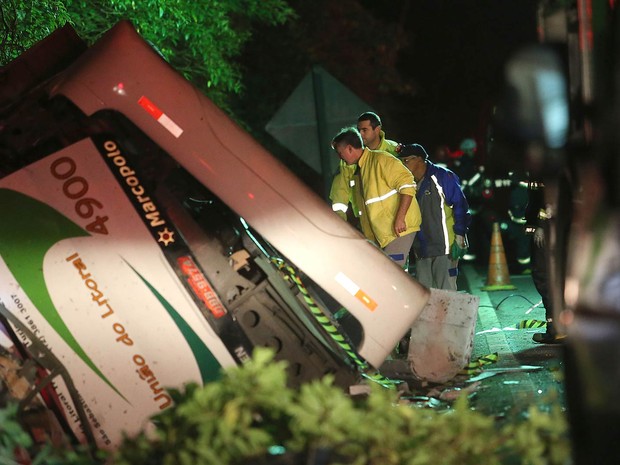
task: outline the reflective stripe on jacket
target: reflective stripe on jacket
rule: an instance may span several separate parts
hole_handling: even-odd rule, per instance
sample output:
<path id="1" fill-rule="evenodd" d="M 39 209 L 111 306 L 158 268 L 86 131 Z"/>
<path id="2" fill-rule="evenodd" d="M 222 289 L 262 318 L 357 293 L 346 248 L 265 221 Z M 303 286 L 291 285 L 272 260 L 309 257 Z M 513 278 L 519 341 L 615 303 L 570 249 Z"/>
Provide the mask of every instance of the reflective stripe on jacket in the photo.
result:
<path id="1" fill-rule="evenodd" d="M 412 174 L 402 163 L 399 159 L 384 151 L 373 151 L 365 148 L 358 162 L 361 179 L 361 185 L 369 223 L 362 223 L 362 231 L 369 240 L 376 238 L 376 242 L 383 248 L 397 237 L 393 230 L 394 221 L 400 202 L 400 194 L 409 195 L 413 197 L 412 201 L 405 218 L 407 228 L 403 235 L 419 231 L 421 220 L 420 210 L 416 198 L 416 185 Z"/>

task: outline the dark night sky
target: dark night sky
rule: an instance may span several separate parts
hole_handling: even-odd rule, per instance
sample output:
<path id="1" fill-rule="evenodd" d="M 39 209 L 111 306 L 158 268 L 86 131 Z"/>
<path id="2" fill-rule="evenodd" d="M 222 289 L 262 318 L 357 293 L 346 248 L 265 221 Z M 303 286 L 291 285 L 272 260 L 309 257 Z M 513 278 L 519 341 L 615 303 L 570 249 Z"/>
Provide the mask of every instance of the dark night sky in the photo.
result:
<path id="1" fill-rule="evenodd" d="M 536 6 L 539 0 L 391 0 L 387 3 L 370 0 L 318 0 L 313 3 L 302 0 L 289 0 L 301 17 L 282 27 L 266 27 L 259 30 L 243 56 L 247 92 L 235 108 L 236 113 L 253 128 L 262 129 L 314 64 L 320 64 L 379 112 L 389 138 L 402 142 L 416 142 L 424 144 L 431 153 L 440 145 L 448 145 L 455 151 L 463 138 L 474 136 L 483 144 L 489 114 L 502 88 L 504 63 L 521 46 L 536 41 Z M 369 75 L 359 76 L 365 69 L 352 67 L 351 62 L 368 68 L 373 61 L 373 34 L 368 32 L 367 22 L 352 28 L 350 24 L 369 19 L 378 20 L 379 28 L 396 28 L 399 22 L 403 24 L 407 35 L 407 46 L 400 50 L 396 64 L 401 76 L 414 84 L 415 93 L 409 96 L 396 93 L 377 94 L 376 87 L 353 89 Z M 291 166 L 296 162 L 269 134 L 259 134 L 261 142 Z M 303 172 L 305 165 L 301 164 L 294 172 Z M 352 115 L 352 125 L 357 115 Z"/>
<path id="2" fill-rule="evenodd" d="M 443 142 L 454 148 L 463 137 L 474 135 L 480 138 L 484 136 L 484 121 L 502 88 L 504 63 L 523 44 L 536 42 L 536 0 L 412 0 L 407 21 L 411 35 L 411 44 L 402 54 L 401 68 L 413 77 L 419 87 L 416 96 L 409 101 L 400 100 L 396 105 L 390 105 L 387 116 L 392 122 L 400 138 L 415 139 L 432 146 Z"/>

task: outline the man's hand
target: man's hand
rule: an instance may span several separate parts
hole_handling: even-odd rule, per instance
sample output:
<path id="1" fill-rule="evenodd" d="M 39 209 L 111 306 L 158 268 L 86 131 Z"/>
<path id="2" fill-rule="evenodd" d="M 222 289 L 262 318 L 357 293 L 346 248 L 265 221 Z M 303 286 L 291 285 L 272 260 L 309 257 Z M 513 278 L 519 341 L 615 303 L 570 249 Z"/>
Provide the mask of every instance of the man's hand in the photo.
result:
<path id="1" fill-rule="evenodd" d="M 461 259 L 465 254 L 467 250 L 467 243 L 465 237 L 460 235 L 455 235 L 455 239 L 451 247 L 450 254 L 452 260 L 455 261 Z"/>
<path id="2" fill-rule="evenodd" d="M 460 248 L 462 249 L 467 247 L 466 244 L 465 237 L 460 235 L 455 235 L 455 241 Z"/>
<path id="3" fill-rule="evenodd" d="M 534 236 L 534 242 L 536 246 L 540 248 L 545 246 L 545 237 L 544 230 L 542 227 L 538 227 L 535 229 Z"/>
<path id="4" fill-rule="evenodd" d="M 394 231 L 394 232 L 398 237 L 399 235 L 407 230 L 406 222 L 403 217 L 402 219 L 397 216 L 395 219 L 393 227 Z"/>
<path id="5" fill-rule="evenodd" d="M 405 219 L 406 218 L 406 214 L 413 200 L 413 196 L 405 194 L 399 194 L 399 207 L 396 213 L 393 225 L 393 230 L 396 236 L 400 236 L 400 234 L 406 231 L 407 227 Z"/>

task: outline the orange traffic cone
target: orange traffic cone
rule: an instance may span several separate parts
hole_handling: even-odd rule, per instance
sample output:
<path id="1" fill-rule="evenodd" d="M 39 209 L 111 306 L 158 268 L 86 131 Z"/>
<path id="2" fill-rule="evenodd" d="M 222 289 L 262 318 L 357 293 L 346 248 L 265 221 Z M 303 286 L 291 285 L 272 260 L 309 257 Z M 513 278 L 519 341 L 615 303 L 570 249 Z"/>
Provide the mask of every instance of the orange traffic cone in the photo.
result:
<path id="1" fill-rule="evenodd" d="M 486 291 L 507 290 L 512 290 L 517 288 L 510 283 L 509 273 L 501 234 L 498 223 L 494 223 L 491 240 L 491 247 L 490 251 L 488 273 L 486 285 L 481 289 Z"/>

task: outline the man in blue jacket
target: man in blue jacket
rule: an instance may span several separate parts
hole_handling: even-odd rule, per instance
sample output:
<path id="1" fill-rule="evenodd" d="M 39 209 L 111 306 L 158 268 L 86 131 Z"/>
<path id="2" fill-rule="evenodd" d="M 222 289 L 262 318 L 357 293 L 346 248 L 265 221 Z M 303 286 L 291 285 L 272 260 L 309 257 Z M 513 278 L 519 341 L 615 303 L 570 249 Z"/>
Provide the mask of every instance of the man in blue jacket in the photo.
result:
<path id="1" fill-rule="evenodd" d="M 418 144 L 405 144 L 400 148 L 399 158 L 412 173 L 417 184 L 416 194 L 422 217 L 421 228 L 414 241 L 413 247 L 416 259 L 416 278 L 422 284 L 428 287 L 457 291 L 458 260 L 465 253 L 467 246 L 466 236 L 471 219 L 468 203 L 461 188 L 459 179 L 455 173 L 428 160 L 428 155 L 424 147 Z"/>

